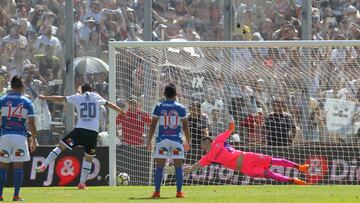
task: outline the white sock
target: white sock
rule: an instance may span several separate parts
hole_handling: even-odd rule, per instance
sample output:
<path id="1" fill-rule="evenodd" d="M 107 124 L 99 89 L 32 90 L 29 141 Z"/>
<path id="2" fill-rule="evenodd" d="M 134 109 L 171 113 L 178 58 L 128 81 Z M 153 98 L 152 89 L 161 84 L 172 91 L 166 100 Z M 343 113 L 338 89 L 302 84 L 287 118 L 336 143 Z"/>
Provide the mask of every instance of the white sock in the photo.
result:
<path id="1" fill-rule="evenodd" d="M 59 147 L 54 148 L 51 152 L 50 152 L 48 156 L 44 161 L 42 164 L 42 165 L 46 167 L 54 160 L 55 160 L 62 151 L 61 150 Z"/>
<path id="2" fill-rule="evenodd" d="M 80 183 L 84 183 L 84 185 L 86 181 L 88 176 L 89 175 L 91 171 L 92 163 L 90 162 L 84 161 L 82 167 L 80 181 Z"/>

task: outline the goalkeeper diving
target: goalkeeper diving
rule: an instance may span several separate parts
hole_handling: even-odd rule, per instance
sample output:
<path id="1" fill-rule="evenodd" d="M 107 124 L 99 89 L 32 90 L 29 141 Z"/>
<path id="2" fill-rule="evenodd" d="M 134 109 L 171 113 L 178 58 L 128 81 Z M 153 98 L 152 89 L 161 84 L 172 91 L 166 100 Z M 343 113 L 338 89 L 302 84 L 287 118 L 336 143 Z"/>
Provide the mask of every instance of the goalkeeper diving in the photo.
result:
<path id="1" fill-rule="evenodd" d="M 218 135 L 214 140 L 210 137 L 203 137 L 201 140 L 201 147 L 207 154 L 202 157 L 198 162 L 193 165 L 184 168 L 184 173 L 188 174 L 212 163 L 217 163 L 223 165 L 224 167 L 238 171 L 245 175 L 255 178 L 265 178 L 272 179 L 276 181 L 295 184 L 300 185 L 306 185 L 305 181 L 301 180 L 297 178 L 290 178 L 274 172 L 270 170 L 270 166 L 272 165 L 295 168 L 302 172 L 306 172 L 310 166 L 308 164 L 300 165 L 285 159 L 277 158 L 262 154 L 242 151 L 234 149 L 231 145 L 226 142 L 227 139 L 232 133 L 235 129 L 235 125 L 234 120 L 230 121 L 228 129 L 224 132 Z"/>

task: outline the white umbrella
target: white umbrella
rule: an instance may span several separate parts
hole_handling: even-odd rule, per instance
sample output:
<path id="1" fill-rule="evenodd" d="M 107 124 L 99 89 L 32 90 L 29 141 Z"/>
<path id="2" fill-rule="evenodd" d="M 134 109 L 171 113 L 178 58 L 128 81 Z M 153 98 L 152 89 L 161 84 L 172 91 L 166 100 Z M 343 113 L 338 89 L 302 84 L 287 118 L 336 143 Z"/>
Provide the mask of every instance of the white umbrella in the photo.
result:
<path id="1" fill-rule="evenodd" d="M 83 57 L 74 58 L 73 67 L 76 72 L 80 74 L 91 73 L 97 73 L 108 72 L 109 70 L 109 65 L 107 64 L 102 60 L 98 58 L 94 57 L 85 56 Z"/>

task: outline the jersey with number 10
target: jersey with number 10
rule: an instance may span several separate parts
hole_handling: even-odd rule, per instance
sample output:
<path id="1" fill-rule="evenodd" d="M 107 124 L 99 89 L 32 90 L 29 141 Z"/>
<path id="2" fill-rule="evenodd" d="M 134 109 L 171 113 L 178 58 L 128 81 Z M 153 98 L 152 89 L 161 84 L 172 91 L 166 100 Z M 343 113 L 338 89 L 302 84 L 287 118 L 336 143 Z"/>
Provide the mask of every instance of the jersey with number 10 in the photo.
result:
<path id="1" fill-rule="evenodd" d="M 0 98 L 1 118 L 2 122 L 1 123 L 1 135 L 10 134 L 14 134 L 19 135 L 26 136 L 26 118 L 34 116 L 34 109 L 33 104 L 30 99 L 27 98 L 19 93 L 14 92 L 4 96 Z"/>
<path id="2" fill-rule="evenodd" d="M 157 142 L 160 142 L 162 140 L 167 139 L 182 143 L 181 132 L 182 125 L 182 121 L 181 120 L 186 117 L 186 110 L 184 106 L 177 102 L 172 100 L 169 100 L 162 102 L 155 106 L 153 113 L 153 117 L 158 117 L 159 119 L 159 126 L 158 135 L 156 139 Z"/>
<path id="3" fill-rule="evenodd" d="M 71 104 L 75 105 L 77 111 L 78 117 L 78 121 L 76 125 L 76 128 L 81 128 L 90 130 L 98 132 L 99 130 L 99 115 L 100 105 L 104 105 L 108 102 L 107 101 L 99 95 L 95 93 L 91 92 L 87 92 L 83 94 L 76 94 L 69 96 L 66 97 L 66 99 L 67 103 L 71 103 Z"/>

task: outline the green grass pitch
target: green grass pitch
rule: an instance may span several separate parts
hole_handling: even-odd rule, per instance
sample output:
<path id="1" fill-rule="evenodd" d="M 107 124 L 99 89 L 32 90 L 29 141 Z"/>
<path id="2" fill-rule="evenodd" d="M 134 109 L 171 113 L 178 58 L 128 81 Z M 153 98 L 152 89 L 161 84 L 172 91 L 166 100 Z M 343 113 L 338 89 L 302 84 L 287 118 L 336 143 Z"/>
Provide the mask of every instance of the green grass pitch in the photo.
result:
<path id="1" fill-rule="evenodd" d="M 153 187 L 139 186 L 98 187 L 90 187 L 86 190 L 79 190 L 75 187 L 53 187 L 21 188 L 21 196 L 27 202 L 34 202 L 39 203 L 43 202 L 50 203 L 56 202 L 63 203 L 77 202 L 75 203 L 110 202 L 122 202 L 126 203 L 139 202 L 192 202 L 196 203 L 207 202 L 219 202 L 230 203 L 234 202 L 239 203 L 252 202 L 265 203 L 269 202 L 280 203 L 308 203 L 312 202 L 317 203 L 345 203 L 349 202 L 353 203 L 360 202 L 360 186 L 292 186 L 272 186 L 268 185 L 250 186 L 229 186 L 225 185 L 221 186 L 186 186 L 183 188 L 188 198 L 182 199 L 175 199 L 175 186 L 170 186 L 162 187 L 162 198 L 156 200 L 147 198 L 151 195 Z M 6 202 L 11 202 L 13 188 L 5 188 L 3 197 Z"/>

